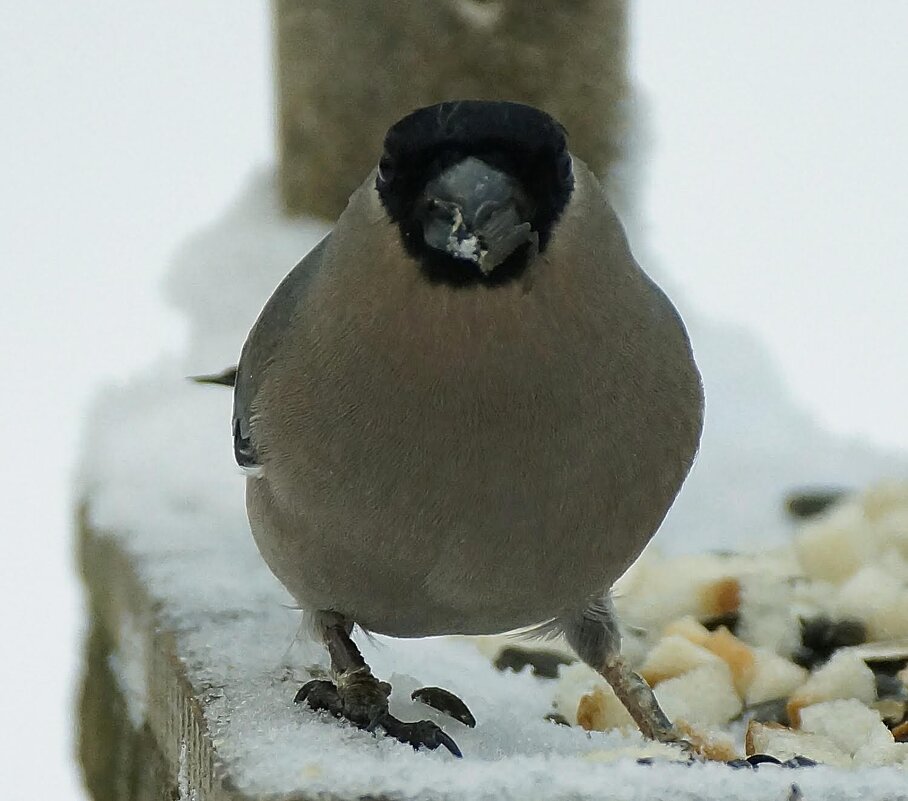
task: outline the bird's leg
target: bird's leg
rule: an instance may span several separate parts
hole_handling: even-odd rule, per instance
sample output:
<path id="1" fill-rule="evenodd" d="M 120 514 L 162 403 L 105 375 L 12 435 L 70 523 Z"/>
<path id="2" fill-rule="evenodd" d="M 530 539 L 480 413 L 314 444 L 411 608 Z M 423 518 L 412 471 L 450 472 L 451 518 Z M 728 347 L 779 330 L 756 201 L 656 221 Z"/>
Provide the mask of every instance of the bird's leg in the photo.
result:
<path id="1" fill-rule="evenodd" d="M 611 686 L 617 696 L 634 720 L 643 735 L 649 739 L 665 742 L 681 742 L 682 738 L 662 710 L 652 690 L 642 677 L 631 669 L 620 655 L 616 655 L 598 669 L 601 674 Z"/>
<path id="2" fill-rule="evenodd" d="M 391 715 L 387 706 L 392 686 L 375 678 L 351 636 L 353 623 L 335 613 L 321 613 L 319 623 L 322 639 L 329 653 L 335 683 L 319 679 L 307 682 L 298 692 L 294 700 L 298 703 L 305 703 L 314 710 L 325 710 L 335 716 L 348 720 L 359 728 L 372 731 L 379 727 L 392 737 L 417 749 L 423 747 L 433 750 L 442 745 L 458 758 L 462 754 L 453 739 L 431 721 L 403 722 Z"/>
<path id="3" fill-rule="evenodd" d="M 610 598 L 606 596 L 580 614 L 562 619 L 561 624 L 568 642 L 582 660 L 592 667 L 606 679 L 645 737 L 662 742 L 678 744 L 690 752 L 693 748 L 667 718 L 659 705 L 651 688 L 638 674 L 633 671 L 620 654 L 620 635 L 613 606 Z"/>
<path id="4" fill-rule="evenodd" d="M 323 639 L 329 654 L 337 692 L 344 705 L 344 717 L 359 726 L 372 730 L 383 716 L 388 715 L 388 700 L 391 690 L 390 685 L 375 678 L 351 637 L 352 623 L 338 617 L 323 625 Z"/>

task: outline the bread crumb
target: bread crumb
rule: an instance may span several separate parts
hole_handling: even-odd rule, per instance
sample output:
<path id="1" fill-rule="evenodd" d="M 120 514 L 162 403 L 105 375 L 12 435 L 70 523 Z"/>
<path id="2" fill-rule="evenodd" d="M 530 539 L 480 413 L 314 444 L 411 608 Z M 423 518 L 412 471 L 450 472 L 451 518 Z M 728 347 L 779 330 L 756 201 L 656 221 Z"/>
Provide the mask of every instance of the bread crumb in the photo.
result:
<path id="1" fill-rule="evenodd" d="M 701 614 L 712 617 L 730 614 L 738 611 L 741 601 L 741 586 L 739 580 L 735 577 L 726 577 L 702 586 L 698 594 L 700 605 Z"/>
<path id="2" fill-rule="evenodd" d="M 789 699 L 787 707 L 790 723 L 796 728 L 800 726 L 800 711 L 806 707 L 825 701 L 853 698 L 869 706 L 876 698 L 876 687 L 873 672 L 857 655 L 846 650 L 842 650 L 833 655 L 831 659 L 811 676 Z"/>
<path id="3" fill-rule="evenodd" d="M 664 681 L 682 675 L 702 665 L 717 661 L 719 657 L 708 649 L 700 646 L 679 635 L 671 635 L 662 638 L 647 656 L 639 672 L 652 688 Z"/>
<path id="4" fill-rule="evenodd" d="M 613 729 L 636 729 L 636 725 L 624 706 L 614 693 L 610 686 L 604 683 L 581 697 L 577 706 L 576 717 L 577 724 L 587 731 L 607 731 Z"/>
<path id="5" fill-rule="evenodd" d="M 727 663 L 730 667 L 735 688 L 740 698 L 744 696 L 754 677 L 755 658 L 753 649 L 736 637 L 723 625 L 710 635 L 709 639 L 704 643 L 704 647 Z"/>
<path id="6" fill-rule="evenodd" d="M 677 720 L 674 725 L 679 732 L 694 748 L 696 752 L 708 760 L 713 761 L 726 762 L 740 757 L 740 753 L 735 749 L 732 738 L 725 734 L 714 732 L 705 732 L 692 726 L 684 720 Z"/>

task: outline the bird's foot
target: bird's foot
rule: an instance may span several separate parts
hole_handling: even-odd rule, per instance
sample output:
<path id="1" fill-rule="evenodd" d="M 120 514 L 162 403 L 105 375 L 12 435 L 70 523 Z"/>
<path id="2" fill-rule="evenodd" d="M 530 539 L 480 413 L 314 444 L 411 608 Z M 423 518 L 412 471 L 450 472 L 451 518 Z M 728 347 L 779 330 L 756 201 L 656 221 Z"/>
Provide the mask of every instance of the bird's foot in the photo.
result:
<path id="1" fill-rule="evenodd" d="M 437 687 L 423 687 L 412 692 L 411 699 L 423 703 L 471 728 L 475 727 L 476 723 L 475 718 L 467 706 L 459 697 L 447 690 Z"/>
<path id="2" fill-rule="evenodd" d="M 294 700 L 298 703 L 304 703 L 316 711 L 324 710 L 336 717 L 347 720 L 362 730 L 373 731 L 379 728 L 398 741 L 410 745 L 417 750 L 422 747 L 433 750 L 443 746 L 456 757 L 461 757 L 462 753 L 452 738 L 433 722 L 425 720 L 409 723 L 399 720 L 388 712 L 388 698 L 391 688 L 386 682 L 381 682 L 369 673 L 356 671 L 340 676 L 336 685 L 329 681 L 318 679 L 307 682 L 298 692 Z"/>
<path id="3" fill-rule="evenodd" d="M 388 713 L 388 696 L 390 692 L 390 686 L 378 680 L 366 671 L 353 671 L 341 676 L 336 685 L 330 681 L 318 679 L 307 682 L 298 692 L 294 700 L 298 703 L 305 703 L 311 708 L 318 711 L 325 710 L 337 717 L 348 720 L 360 728 L 372 730 L 380 719 Z"/>

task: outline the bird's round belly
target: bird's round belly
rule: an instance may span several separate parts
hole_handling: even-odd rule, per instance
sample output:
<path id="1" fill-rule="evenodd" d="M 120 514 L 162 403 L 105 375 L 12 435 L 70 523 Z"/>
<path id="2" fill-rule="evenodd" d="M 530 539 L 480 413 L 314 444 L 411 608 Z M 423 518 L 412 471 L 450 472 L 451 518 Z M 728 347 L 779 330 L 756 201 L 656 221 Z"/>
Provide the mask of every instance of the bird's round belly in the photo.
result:
<path id="1" fill-rule="evenodd" d="M 355 339 L 370 342 L 370 348 L 354 348 L 329 327 L 292 351 L 305 369 L 270 371 L 267 398 L 256 410 L 251 429 L 263 456 L 263 478 L 249 480 L 247 505 L 254 534 L 267 563 L 303 607 L 334 610 L 373 630 L 403 636 L 504 631 L 580 610 L 622 574 L 656 530 L 687 471 L 696 443 L 696 409 L 679 423 L 662 373 L 643 359 L 631 369 L 621 348 L 608 350 L 605 336 L 570 336 L 547 320 L 541 302 L 494 294 L 485 300 L 502 304 L 494 338 L 477 318 L 484 306 L 460 310 L 455 326 L 450 308 L 431 307 L 433 324 L 382 326 Z M 475 297 L 457 295 L 449 303 L 471 303 Z M 414 344 L 412 331 L 434 332 Z M 638 398 L 647 397 L 645 416 Z"/>
<path id="2" fill-rule="evenodd" d="M 443 436 L 404 440 L 388 430 L 346 439 L 346 458 L 335 461 L 329 452 L 315 453 L 308 469 L 283 477 L 279 465 L 266 466 L 264 478 L 248 480 L 247 503 L 253 533 L 268 564 L 303 607 L 339 611 L 369 630 L 400 636 L 498 632 L 535 624 L 583 607 L 593 596 L 607 589 L 626 567 L 628 548 L 615 538 L 614 523 L 621 510 L 621 492 L 602 446 L 582 426 L 566 427 L 554 436 L 539 432 L 508 432 L 506 426 L 470 438 L 463 430 L 454 437 Z"/>

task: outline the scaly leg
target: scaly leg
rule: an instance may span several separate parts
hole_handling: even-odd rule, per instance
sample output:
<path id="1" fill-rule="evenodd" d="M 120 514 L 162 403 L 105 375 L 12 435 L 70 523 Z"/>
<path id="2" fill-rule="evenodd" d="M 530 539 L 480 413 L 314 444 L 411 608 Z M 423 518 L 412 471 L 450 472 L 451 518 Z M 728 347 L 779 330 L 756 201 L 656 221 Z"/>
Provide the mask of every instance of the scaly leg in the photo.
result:
<path id="1" fill-rule="evenodd" d="M 660 707 L 651 688 L 625 661 L 620 655 L 620 635 L 613 606 L 610 598 L 606 595 L 602 600 L 593 604 L 580 614 L 563 618 L 560 623 L 568 642 L 582 660 L 592 667 L 606 679 L 645 737 L 662 742 L 680 744 L 688 751 L 693 748 L 670 722 Z"/>

